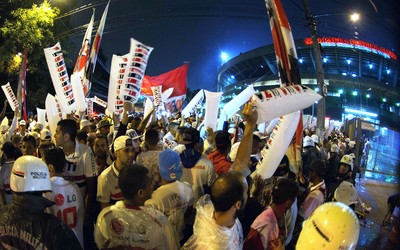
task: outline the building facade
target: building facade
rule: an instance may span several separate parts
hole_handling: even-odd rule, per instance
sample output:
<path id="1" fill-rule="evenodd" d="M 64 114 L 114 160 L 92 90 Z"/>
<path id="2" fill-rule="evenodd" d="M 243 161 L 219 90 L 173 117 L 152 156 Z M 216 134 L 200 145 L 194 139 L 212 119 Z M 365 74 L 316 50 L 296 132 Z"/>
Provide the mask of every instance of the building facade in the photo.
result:
<path id="1" fill-rule="evenodd" d="M 361 40 L 330 37 L 319 38 L 323 61 L 325 82 L 327 86 L 326 111 L 326 116 L 336 120 L 350 119 L 356 116 L 362 116 L 365 120 L 395 128 L 400 127 L 400 106 L 399 67 L 397 54 L 387 49 Z M 223 92 L 223 103 L 227 102 L 252 83 L 256 91 L 279 87 L 279 79 L 273 43 L 241 54 L 229 60 L 220 67 L 218 74 L 218 91 Z M 302 84 L 318 90 L 313 49 L 311 37 L 295 41 L 296 45 Z M 316 105 L 304 110 L 304 114 L 316 114 Z"/>

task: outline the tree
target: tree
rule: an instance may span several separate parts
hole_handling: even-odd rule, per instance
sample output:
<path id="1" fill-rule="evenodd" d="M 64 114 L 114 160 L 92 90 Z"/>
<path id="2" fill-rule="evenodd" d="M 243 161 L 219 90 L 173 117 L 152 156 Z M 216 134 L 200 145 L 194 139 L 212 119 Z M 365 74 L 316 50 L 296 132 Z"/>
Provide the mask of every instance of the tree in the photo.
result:
<path id="1" fill-rule="evenodd" d="M 0 42 L 2 46 L 0 46 L 0 79 L 2 84 L 9 81 L 15 92 L 20 68 L 21 57 L 17 55 L 26 50 L 28 59 L 27 66 L 27 85 L 28 111 L 39 105 L 43 108 L 46 93 L 53 92 L 50 76 L 49 76 L 43 49 L 54 45 L 55 41 L 54 36 L 55 32 L 54 21 L 59 13 L 59 9 L 51 6 L 46 0 L 39 4 L 37 0 L 33 1 L 10 0 L 8 7 L 0 10 Z"/>
<path id="2" fill-rule="evenodd" d="M 54 19 L 59 13 L 59 9 L 51 7 L 46 1 L 39 5 L 33 4 L 31 8 L 19 8 L 11 12 L 10 18 L 6 19 L 0 30 L 4 41 L 2 48 L 0 62 L 0 71 L 4 71 L 10 74 L 14 74 L 19 73 L 14 71 L 13 62 L 12 58 L 18 53 L 26 49 L 30 63 L 29 68 L 31 72 L 36 71 L 39 67 L 44 57 L 43 48 L 49 46 L 54 43 L 54 37 L 52 28 L 54 25 Z"/>

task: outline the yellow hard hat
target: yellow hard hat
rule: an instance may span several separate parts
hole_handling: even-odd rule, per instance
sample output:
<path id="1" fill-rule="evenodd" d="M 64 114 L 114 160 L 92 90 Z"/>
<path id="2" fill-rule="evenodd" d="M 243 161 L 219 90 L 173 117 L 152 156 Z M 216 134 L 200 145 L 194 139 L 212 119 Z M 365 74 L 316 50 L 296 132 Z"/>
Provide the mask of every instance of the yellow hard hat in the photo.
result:
<path id="1" fill-rule="evenodd" d="M 328 250 L 347 249 L 355 249 L 358 241 L 360 228 L 359 227 L 359 223 L 356 215 L 351 208 L 344 204 L 339 202 L 327 202 L 316 208 L 309 218 L 303 223 L 303 228 L 300 234 L 296 247 L 297 250 L 330 249 Z"/>

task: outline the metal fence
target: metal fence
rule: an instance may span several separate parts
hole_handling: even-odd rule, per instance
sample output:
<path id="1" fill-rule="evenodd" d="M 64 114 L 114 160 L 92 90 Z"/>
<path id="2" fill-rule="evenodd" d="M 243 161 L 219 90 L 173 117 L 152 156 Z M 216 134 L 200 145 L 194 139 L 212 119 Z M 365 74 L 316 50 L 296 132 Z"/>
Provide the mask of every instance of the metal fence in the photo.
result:
<path id="1" fill-rule="evenodd" d="M 399 173 L 400 161 L 400 133 L 398 129 L 391 128 L 365 121 L 359 118 L 356 118 L 348 122 L 347 131 L 351 139 L 356 141 L 356 160 L 357 164 L 360 168 L 360 173 L 368 178 L 393 183 L 400 183 Z"/>

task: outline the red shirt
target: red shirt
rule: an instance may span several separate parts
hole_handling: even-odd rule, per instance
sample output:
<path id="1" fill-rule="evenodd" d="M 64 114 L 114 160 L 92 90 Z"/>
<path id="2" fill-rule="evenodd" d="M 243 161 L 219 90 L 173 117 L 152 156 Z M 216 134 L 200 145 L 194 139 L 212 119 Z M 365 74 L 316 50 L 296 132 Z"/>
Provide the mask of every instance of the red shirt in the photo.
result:
<path id="1" fill-rule="evenodd" d="M 219 175 L 228 172 L 232 164 L 232 162 L 228 159 L 226 155 L 221 154 L 218 150 L 215 150 L 208 155 L 208 159 L 212 161 L 214 168 L 216 174 Z"/>

